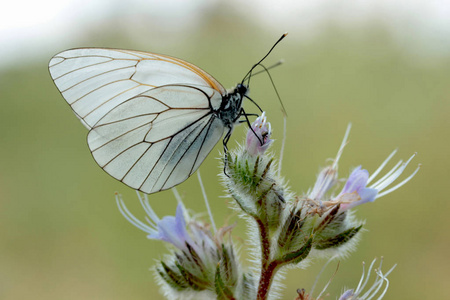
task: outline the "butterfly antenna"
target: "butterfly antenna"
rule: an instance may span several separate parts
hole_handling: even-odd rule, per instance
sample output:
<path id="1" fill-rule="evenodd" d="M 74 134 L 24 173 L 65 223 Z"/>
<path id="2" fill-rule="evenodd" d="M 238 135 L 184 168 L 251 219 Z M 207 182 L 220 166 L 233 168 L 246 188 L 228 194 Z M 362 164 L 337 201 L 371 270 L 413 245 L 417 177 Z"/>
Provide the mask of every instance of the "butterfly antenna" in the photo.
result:
<path id="1" fill-rule="evenodd" d="M 261 63 L 272 51 L 279 42 L 287 36 L 287 33 L 284 33 L 270 49 L 268 52 L 258 63 L 254 64 L 247 74 L 246 74 L 241 83 L 243 84 L 245 80 L 250 79 L 253 69 Z"/>
<path id="2" fill-rule="evenodd" d="M 285 62 L 283 61 L 285 60 L 281 59 L 279 61 L 274 64 L 270 66 L 265 68 L 265 70 L 260 70 L 252 74 L 252 76 L 255 76 L 264 72 L 266 72 L 266 70 L 270 70 L 271 69 L 279 66 Z"/>
<path id="3" fill-rule="evenodd" d="M 265 71 L 267 74 L 269 78 L 274 89 L 278 99 L 281 105 L 283 114 L 286 118 L 287 117 L 287 113 L 285 108 L 278 91 L 275 84 L 274 83 L 273 79 L 269 71 L 270 68 L 266 68 L 264 65 L 260 64 L 260 66 L 265 70 L 260 71 L 262 72 Z M 258 73 L 254 74 L 255 75 Z"/>

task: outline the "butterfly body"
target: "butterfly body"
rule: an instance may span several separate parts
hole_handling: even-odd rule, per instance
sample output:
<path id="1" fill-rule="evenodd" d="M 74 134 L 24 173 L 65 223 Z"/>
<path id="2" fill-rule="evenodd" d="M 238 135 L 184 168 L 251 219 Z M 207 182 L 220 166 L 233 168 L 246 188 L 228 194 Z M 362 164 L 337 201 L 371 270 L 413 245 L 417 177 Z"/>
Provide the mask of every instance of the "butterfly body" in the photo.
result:
<path id="1" fill-rule="evenodd" d="M 248 87 L 244 85 L 239 83 L 233 90 L 222 97 L 222 102 L 220 107 L 217 113 L 218 118 L 222 120 L 225 126 L 229 127 L 234 125 L 242 114 L 241 108 L 243 99 L 247 95 L 248 91 Z"/>

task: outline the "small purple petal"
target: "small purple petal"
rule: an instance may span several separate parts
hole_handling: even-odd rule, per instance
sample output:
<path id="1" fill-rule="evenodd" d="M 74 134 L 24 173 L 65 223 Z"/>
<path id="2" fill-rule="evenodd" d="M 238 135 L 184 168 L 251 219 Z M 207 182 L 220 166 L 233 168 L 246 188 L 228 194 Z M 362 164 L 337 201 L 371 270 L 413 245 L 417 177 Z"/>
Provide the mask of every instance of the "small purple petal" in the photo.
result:
<path id="1" fill-rule="evenodd" d="M 351 299 L 352 296 L 354 296 L 354 292 L 353 289 L 351 289 L 346 291 L 340 296 L 339 300 L 347 300 Z"/>
<path id="2" fill-rule="evenodd" d="M 170 243 L 180 249 L 185 249 L 186 242 L 192 242 L 186 228 L 186 225 L 183 214 L 183 209 L 181 205 L 178 205 L 175 217 L 171 216 L 166 216 L 160 220 L 157 224 L 157 233 L 146 236 L 151 239 L 157 239 L 165 241 Z"/>
<path id="3" fill-rule="evenodd" d="M 378 192 L 378 190 L 377 189 L 369 188 L 363 188 L 359 193 L 361 200 L 359 200 L 363 203 L 372 202 L 374 202 L 377 196 Z"/>
<path id="4" fill-rule="evenodd" d="M 317 178 L 316 182 L 312 190 L 309 194 L 308 197 L 314 200 L 321 200 L 324 196 L 331 188 L 332 186 L 336 184 L 337 180 L 337 169 L 332 166 L 328 166 L 330 167 L 325 167 L 319 174 Z"/>
<path id="5" fill-rule="evenodd" d="M 378 191 L 377 189 L 367 188 L 362 188 L 358 194 L 360 198 L 360 200 L 354 202 L 348 203 L 342 203 L 340 208 L 342 212 L 343 211 L 347 210 L 368 202 L 372 202 L 375 201 Z"/>
<path id="6" fill-rule="evenodd" d="M 246 140 L 246 148 L 247 152 L 254 156 L 262 154 L 266 151 L 273 141 L 270 138 L 271 132 L 270 123 L 266 122 L 265 112 L 263 112 L 261 116 L 256 119 L 251 125 L 251 129 L 248 130 Z"/>
<path id="7" fill-rule="evenodd" d="M 379 190 L 372 188 L 368 188 L 366 187 L 369 177 L 369 173 L 366 169 L 361 169 L 361 166 L 359 166 L 353 170 L 348 179 L 343 189 L 337 198 L 342 200 L 341 207 L 341 212 L 355 207 L 362 204 L 375 201 Z M 357 199 L 355 197 L 357 193 Z"/>
<path id="8" fill-rule="evenodd" d="M 357 166 L 359 167 L 355 168 L 349 177 L 341 193 L 342 194 L 347 193 L 351 193 L 356 191 L 359 195 L 360 194 L 360 190 L 366 187 L 369 176 L 369 172 L 365 169 L 361 169 L 361 166 Z"/>

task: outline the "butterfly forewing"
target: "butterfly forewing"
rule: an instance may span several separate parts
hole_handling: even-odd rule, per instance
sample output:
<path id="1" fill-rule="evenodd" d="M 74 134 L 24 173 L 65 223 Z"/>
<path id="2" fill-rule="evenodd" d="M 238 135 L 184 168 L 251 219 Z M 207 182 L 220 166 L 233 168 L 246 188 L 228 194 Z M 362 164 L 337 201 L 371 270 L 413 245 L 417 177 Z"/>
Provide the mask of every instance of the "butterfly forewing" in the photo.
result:
<path id="1" fill-rule="evenodd" d="M 209 87 L 223 95 L 227 92 L 213 77 L 194 65 L 179 59 L 163 55 L 128 50 L 93 48 L 83 48 L 64 51 L 54 56 L 49 63 L 50 73 L 56 85 L 63 96 L 88 129 L 92 128 L 101 118 L 114 108 L 127 100 L 148 90 L 162 85 L 177 84 L 204 86 Z"/>

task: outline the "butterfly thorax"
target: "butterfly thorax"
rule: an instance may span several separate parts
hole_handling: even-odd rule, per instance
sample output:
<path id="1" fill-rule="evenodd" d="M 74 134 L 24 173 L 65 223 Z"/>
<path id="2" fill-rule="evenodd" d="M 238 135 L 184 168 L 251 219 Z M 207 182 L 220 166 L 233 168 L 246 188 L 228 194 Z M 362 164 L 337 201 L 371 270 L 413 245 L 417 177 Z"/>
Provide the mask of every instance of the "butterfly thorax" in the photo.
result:
<path id="1" fill-rule="evenodd" d="M 232 126 L 239 118 L 241 114 L 241 110 L 243 98 L 248 92 L 248 87 L 242 84 L 238 84 L 233 90 L 224 95 L 223 95 L 221 104 L 219 109 L 216 111 L 218 118 L 222 120 L 225 126 Z"/>

